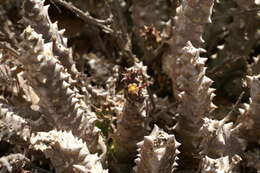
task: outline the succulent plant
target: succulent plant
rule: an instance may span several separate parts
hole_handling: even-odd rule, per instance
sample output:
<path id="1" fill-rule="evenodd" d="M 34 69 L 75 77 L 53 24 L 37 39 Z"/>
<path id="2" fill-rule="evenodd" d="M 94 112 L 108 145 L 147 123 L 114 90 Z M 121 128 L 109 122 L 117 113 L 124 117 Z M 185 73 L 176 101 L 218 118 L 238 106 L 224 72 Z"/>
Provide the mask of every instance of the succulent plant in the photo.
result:
<path id="1" fill-rule="evenodd" d="M 260 171 L 259 160 L 260 135 L 259 100 L 260 94 L 259 55 L 259 0 L 176 0 L 113 0 L 105 1 L 25 0 L 0 1 L 0 172 L 41 173 L 51 172 L 62 173 L 131 173 L 254 173 Z"/>

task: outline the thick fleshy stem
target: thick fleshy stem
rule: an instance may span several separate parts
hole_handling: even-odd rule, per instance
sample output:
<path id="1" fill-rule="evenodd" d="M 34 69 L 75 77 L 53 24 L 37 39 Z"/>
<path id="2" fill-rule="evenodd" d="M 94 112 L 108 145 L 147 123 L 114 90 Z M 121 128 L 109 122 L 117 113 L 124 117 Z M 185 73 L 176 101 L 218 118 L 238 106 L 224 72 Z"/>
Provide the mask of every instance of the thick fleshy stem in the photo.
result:
<path id="1" fill-rule="evenodd" d="M 187 162 L 193 161 L 199 153 L 199 145 L 201 141 L 201 134 L 200 129 L 203 123 L 203 118 L 208 117 L 215 108 L 216 107 L 212 102 L 214 95 L 214 89 L 209 87 L 214 82 L 205 75 L 206 68 L 205 65 L 206 58 L 202 58 L 198 55 L 205 50 L 199 48 L 203 42 L 202 36 L 205 23 L 211 23 L 210 19 L 214 0 L 184 0 L 181 5 L 176 11 L 175 26 L 172 31 L 172 37 L 168 42 L 170 49 L 170 51 L 164 55 L 162 65 L 163 63 L 163 69 L 172 80 L 173 92 L 176 98 L 180 103 L 177 109 L 179 116 L 176 128 L 178 138 L 182 144 L 182 155 L 188 160 Z M 194 156 L 193 158 L 189 158 L 191 152 Z"/>
<path id="2" fill-rule="evenodd" d="M 176 59 L 174 67 L 175 72 L 172 76 L 174 79 L 174 84 L 177 94 L 177 99 L 179 103 L 177 110 L 179 114 L 178 122 L 176 128 L 177 134 L 182 144 L 183 148 L 183 154 L 191 155 L 189 153 L 198 154 L 198 148 L 201 138 L 200 129 L 203 123 L 203 118 L 207 117 L 214 110 L 216 106 L 211 102 L 214 96 L 214 89 L 210 87 L 213 81 L 204 75 L 206 70 L 205 64 L 206 58 L 200 58 L 199 53 L 203 50 L 195 48 L 189 41 L 182 50 L 182 54 Z"/>
<path id="3" fill-rule="evenodd" d="M 22 118 L 13 111 L 10 106 L 0 103 L 0 140 L 4 140 L 13 144 L 17 144 L 18 143 L 27 145 L 26 142 L 30 138 L 31 132 L 31 126 L 29 122 Z"/>
<path id="4" fill-rule="evenodd" d="M 59 60 L 54 57 L 52 49 L 52 43 L 47 43 L 45 44 L 41 36 L 34 31 L 31 27 L 27 27 L 22 35 L 23 40 L 20 44 L 20 48 L 21 56 L 17 59 L 23 64 L 26 71 L 25 73 L 26 77 L 40 99 L 39 104 L 41 110 L 44 114 L 46 119 L 50 122 L 52 122 L 54 127 L 58 129 L 71 130 L 75 136 L 80 137 L 88 144 L 90 151 L 96 151 L 99 130 L 95 125 L 97 118 L 95 114 L 91 111 L 89 106 L 87 106 L 83 100 L 83 96 L 79 94 L 79 90 L 70 84 L 74 82 L 71 76 L 61 64 Z"/>
<path id="5" fill-rule="evenodd" d="M 169 53 L 164 56 L 163 61 L 163 70 L 167 73 L 174 83 L 175 79 L 173 73 L 177 73 L 175 71 L 176 66 L 176 62 L 178 58 L 182 53 L 182 49 L 186 44 L 189 40 L 196 48 L 200 47 L 203 42 L 202 36 L 204 27 L 204 25 L 211 22 L 211 17 L 214 0 L 184 0 L 181 5 L 177 8 L 176 13 L 175 22 L 175 26 L 172 31 L 172 38 L 168 42 L 170 49 Z"/>
<path id="6" fill-rule="evenodd" d="M 166 1 L 162 0 L 133 0 L 132 11 L 132 18 L 134 25 L 136 28 L 136 30 L 138 30 L 144 26 L 149 26 L 154 25 L 157 29 L 161 29 L 166 25 L 166 21 L 168 21 L 170 17 L 169 15 L 170 11 L 169 8 L 170 8 Z"/>
<path id="7" fill-rule="evenodd" d="M 171 173 L 176 169 L 178 157 L 176 156 L 179 154 L 178 147 L 181 145 L 176 140 L 174 135 L 170 135 L 165 132 L 161 129 L 160 129 L 155 125 L 153 130 L 149 136 L 145 136 L 143 141 L 142 141 L 137 144 L 138 148 L 138 153 L 139 151 L 138 157 L 135 161 L 137 165 L 134 169 L 136 173 Z"/>
<path id="8" fill-rule="evenodd" d="M 127 69 L 122 80 L 124 87 L 124 93 L 125 101 L 122 112 L 118 117 L 117 124 L 117 130 L 115 135 L 116 151 L 119 162 L 127 164 L 135 157 L 137 148 L 136 143 L 142 140 L 144 136 L 148 134 L 148 127 L 149 105 L 150 101 L 147 89 L 148 85 L 148 77 L 146 70 L 147 67 L 141 63 L 137 63 L 132 67 Z"/>
<path id="9" fill-rule="evenodd" d="M 241 155 L 243 147 L 243 143 L 241 143 L 241 141 L 238 136 L 238 132 L 239 126 L 235 127 L 233 123 L 232 122 L 226 123 L 226 119 L 218 120 L 213 120 L 206 117 L 206 118 L 203 119 L 203 124 L 200 130 L 202 137 L 202 139 L 200 144 L 201 152 L 200 150 L 200 155 L 204 156 L 205 155 L 212 158 L 217 158 L 223 156 L 228 156 L 232 157 L 236 154 Z"/>
<path id="10" fill-rule="evenodd" d="M 64 67 L 68 69 L 69 73 L 71 74 L 73 78 L 79 73 L 76 68 L 75 63 L 73 59 L 72 53 L 72 49 L 67 47 L 67 38 L 64 37 L 64 34 L 65 30 L 58 30 L 58 27 L 57 22 L 53 23 L 51 21 L 48 14 L 48 10 L 49 6 L 44 6 L 44 1 L 34 0 L 25 0 L 23 4 L 23 17 L 21 21 L 23 23 L 27 25 L 30 25 L 38 34 L 42 34 L 43 40 L 44 38 L 45 43 L 53 41 L 53 54 L 58 57 L 59 60 Z"/>
<path id="11" fill-rule="evenodd" d="M 240 137 L 244 138 L 245 139 L 249 142 L 258 143 L 260 142 L 260 116 L 260 75 L 255 75 L 257 76 L 247 76 L 247 84 L 250 88 L 250 96 L 251 96 L 250 100 L 250 104 L 244 104 L 244 109 L 240 109 L 241 116 L 238 120 L 238 122 L 240 126 L 239 131 L 240 129 Z"/>
<path id="12" fill-rule="evenodd" d="M 103 169 L 100 159 L 96 154 L 90 154 L 86 143 L 79 139 L 74 136 L 70 130 L 69 132 L 63 131 L 59 131 L 53 130 L 48 132 L 39 132 L 32 136 L 30 140 L 31 142 L 31 146 L 33 149 L 42 151 L 46 157 L 50 159 L 52 163 L 55 168 L 55 172 L 60 173 L 68 172 L 83 173 L 89 172 L 98 173 L 107 173 L 107 171 Z"/>
<path id="13" fill-rule="evenodd" d="M 203 163 L 201 169 L 201 173 L 239 173 L 233 170 L 236 166 L 241 160 L 241 158 L 237 155 L 236 155 L 231 158 L 229 156 L 221 157 L 217 159 L 213 159 L 209 157 L 205 156 L 207 157 L 203 158 Z"/>
<path id="14" fill-rule="evenodd" d="M 239 168 L 235 166 L 243 159 L 239 156 L 242 155 L 242 144 L 238 137 L 237 133 L 238 128 L 234 126 L 232 122 L 226 124 L 227 118 L 220 120 L 212 120 L 208 118 L 203 118 L 204 122 L 201 128 L 202 140 L 200 146 L 201 150 L 200 154 L 202 158 L 201 163 L 202 173 L 217 173 L 222 171 L 224 172 L 233 173 L 238 172 Z"/>

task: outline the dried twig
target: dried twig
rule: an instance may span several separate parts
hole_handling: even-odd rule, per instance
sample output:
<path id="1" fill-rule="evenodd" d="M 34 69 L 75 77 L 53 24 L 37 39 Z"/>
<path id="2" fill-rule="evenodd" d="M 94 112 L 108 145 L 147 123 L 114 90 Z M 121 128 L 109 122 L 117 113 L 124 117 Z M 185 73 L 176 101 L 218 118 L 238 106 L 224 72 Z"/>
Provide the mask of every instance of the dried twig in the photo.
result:
<path id="1" fill-rule="evenodd" d="M 228 122 L 226 121 L 230 120 L 230 118 L 232 114 L 238 106 L 242 99 L 245 93 L 246 92 L 242 92 L 239 96 L 236 102 L 232 107 L 232 108 L 228 114 L 227 114 L 225 118 L 225 122 Z"/>
<path id="2" fill-rule="evenodd" d="M 50 0 L 52 1 L 59 4 L 63 6 L 74 13 L 85 22 L 88 23 L 90 23 L 102 29 L 104 32 L 109 33 L 113 33 L 114 31 L 108 26 L 111 22 L 112 21 L 111 17 L 105 20 L 97 19 L 93 17 L 88 13 L 90 12 L 85 12 L 85 13 L 76 7 L 71 3 L 66 2 L 62 0 Z"/>

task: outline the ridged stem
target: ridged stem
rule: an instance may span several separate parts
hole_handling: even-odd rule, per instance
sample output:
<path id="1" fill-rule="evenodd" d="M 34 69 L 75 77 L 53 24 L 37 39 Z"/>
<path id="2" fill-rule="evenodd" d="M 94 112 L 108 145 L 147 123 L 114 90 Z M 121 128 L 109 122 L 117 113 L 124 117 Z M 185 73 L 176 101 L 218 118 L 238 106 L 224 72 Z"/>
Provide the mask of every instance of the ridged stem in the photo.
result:
<path id="1" fill-rule="evenodd" d="M 177 155 L 179 154 L 178 147 L 181 145 L 176 140 L 174 135 L 170 135 L 165 132 L 161 129 L 160 129 L 155 125 L 153 130 L 149 136 L 145 136 L 143 141 L 142 141 L 137 144 L 138 146 L 138 157 L 135 161 L 137 165 L 134 169 L 135 169 L 135 172 L 140 173 L 172 173 L 175 169 L 177 165 L 177 161 L 178 159 Z"/>
<path id="2" fill-rule="evenodd" d="M 39 105 L 47 120 L 53 123 L 54 127 L 58 129 L 71 130 L 75 136 L 80 137 L 86 141 L 91 151 L 95 151 L 98 138 L 98 130 L 95 126 L 95 122 L 97 119 L 95 113 L 91 112 L 90 107 L 86 105 L 82 98 L 84 97 L 78 93 L 80 92 L 70 83 L 73 83 L 71 76 L 61 64 L 59 60 L 54 57 L 52 49 L 52 43 L 45 43 L 41 36 L 34 31 L 31 27 L 27 27 L 22 35 L 23 39 L 20 45 L 21 49 L 21 56 L 17 59 L 24 65 L 26 78 L 34 89 L 36 93 L 40 98 Z"/>
<path id="3" fill-rule="evenodd" d="M 250 104 L 244 104 L 244 109 L 240 109 L 241 116 L 238 120 L 238 122 L 240 126 L 240 136 L 245 139 L 249 142 L 257 143 L 260 142 L 260 116 L 260 75 L 255 75 L 257 76 L 247 76 L 247 84 L 250 88 Z"/>
<path id="4" fill-rule="evenodd" d="M 53 23 L 51 21 L 48 14 L 48 10 L 49 6 L 44 6 L 44 1 L 34 0 L 25 0 L 23 4 L 23 12 L 22 10 L 23 16 L 21 22 L 27 25 L 27 26 L 30 25 L 38 34 L 42 34 L 45 43 L 53 41 L 53 54 L 58 57 L 59 60 L 64 67 L 68 69 L 69 73 L 71 74 L 73 78 L 78 74 L 78 72 L 75 66 L 75 63 L 72 56 L 72 49 L 67 47 L 67 38 L 64 37 L 64 34 L 65 30 L 58 30 L 58 27 L 57 22 Z"/>
<path id="5" fill-rule="evenodd" d="M 184 48 L 186 44 L 189 41 L 197 48 L 201 46 L 203 42 L 202 35 L 204 30 L 204 26 L 208 23 L 211 23 L 211 17 L 214 0 L 184 0 L 181 5 L 177 8 L 176 13 L 175 22 L 175 26 L 172 31 L 172 38 L 168 42 L 170 48 L 170 52 L 164 56 L 163 61 L 163 69 L 169 76 L 173 80 L 173 84 L 175 82 L 175 78 L 174 78 L 172 73 L 176 73 L 174 69 L 175 69 L 177 58 L 181 55 L 183 46 Z"/>
<path id="6" fill-rule="evenodd" d="M 103 168 L 101 164 L 100 159 L 96 154 L 90 154 L 86 143 L 85 143 L 80 139 L 74 137 L 71 131 L 67 132 L 63 131 L 58 131 L 55 130 L 47 132 L 39 132 L 35 134 L 35 135 L 31 137 L 31 146 L 33 149 L 42 151 L 46 157 L 50 159 L 52 163 L 55 168 L 55 172 L 59 173 L 70 172 L 84 173 L 88 172 L 99 173 L 108 173 Z"/>
<path id="7" fill-rule="evenodd" d="M 9 142 L 13 144 L 17 144 L 19 142 L 22 144 L 29 145 L 27 144 L 26 144 L 28 139 L 30 138 L 31 132 L 31 126 L 29 122 L 22 118 L 12 110 L 10 106 L 0 103 L 0 140 L 4 140 Z"/>
<path id="8" fill-rule="evenodd" d="M 145 135 L 147 135 L 148 131 L 147 120 L 149 112 L 149 97 L 147 89 L 148 85 L 148 76 L 146 72 L 146 67 L 141 64 L 143 63 L 137 63 L 132 67 L 127 69 L 122 80 L 124 87 L 124 93 L 125 101 L 122 112 L 118 115 L 117 126 L 117 130 L 115 135 L 115 139 L 116 153 L 118 161 L 124 164 L 130 164 L 137 152 L 136 150 L 137 148 L 136 143 L 142 140 Z"/>
<path id="9" fill-rule="evenodd" d="M 203 123 L 203 118 L 207 117 L 214 110 L 216 106 L 212 102 L 213 97 L 215 96 L 214 89 L 210 87 L 213 81 L 204 75 L 206 70 L 205 65 L 206 58 L 200 58 L 199 53 L 203 50 L 195 48 L 189 41 L 186 46 L 182 50 L 182 54 L 177 58 L 174 70 L 176 73 L 172 76 L 175 80 L 174 81 L 175 88 L 178 93 L 177 97 L 179 104 L 177 108 L 177 112 L 179 113 L 178 123 L 176 127 L 176 130 L 182 144 L 183 148 L 183 154 L 191 155 L 189 154 L 192 153 L 195 155 L 198 154 L 198 148 L 201 138 L 200 129 Z"/>

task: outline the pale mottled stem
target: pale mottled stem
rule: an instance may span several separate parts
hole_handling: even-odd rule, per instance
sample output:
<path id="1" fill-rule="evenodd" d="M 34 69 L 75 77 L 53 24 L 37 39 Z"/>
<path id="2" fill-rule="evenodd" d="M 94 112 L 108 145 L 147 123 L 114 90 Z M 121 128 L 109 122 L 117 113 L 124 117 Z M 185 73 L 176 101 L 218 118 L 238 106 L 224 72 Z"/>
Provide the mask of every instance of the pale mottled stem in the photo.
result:
<path id="1" fill-rule="evenodd" d="M 205 24 L 210 22 L 210 18 L 212 11 L 214 0 L 184 0 L 179 8 L 178 6 L 175 21 L 175 26 L 172 32 L 172 37 L 169 41 L 170 50 L 169 54 L 164 56 L 163 61 L 163 68 L 172 80 L 173 91 L 177 99 L 180 103 L 178 110 L 180 117 L 177 131 L 181 135 L 183 146 L 187 152 L 195 152 L 194 149 L 197 148 L 199 141 L 199 130 L 202 124 L 202 118 L 207 117 L 210 112 L 214 110 L 215 106 L 212 102 L 214 89 L 210 88 L 213 81 L 204 75 L 206 70 L 205 65 L 206 58 L 202 58 L 198 55 L 205 50 L 198 48 L 203 42 L 202 38 L 203 28 Z"/>
<path id="2" fill-rule="evenodd" d="M 249 142 L 256 142 L 254 143 L 260 142 L 260 116 L 260 75 L 255 75 L 257 76 L 247 76 L 247 83 L 250 88 L 250 105 L 246 104 L 244 105 L 244 109 L 240 109 L 241 116 L 240 117 L 238 121 L 240 125 L 240 136 L 245 139 Z"/>
<path id="3" fill-rule="evenodd" d="M 117 152 L 119 160 L 120 161 L 127 163 L 132 160 L 135 156 L 137 147 L 136 143 L 142 140 L 145 135 L 147 135 L 147 120 L 149 113 L 149 97 L 147 89 L 147 86 L 145 86 L 145 82 L 147 82 L 148 77 L 146 71 L 146 67 L 141 64 L 143 63 L 136 63 L 134 67 L 128 68 L 126 72 L 123 80 L 124 84 L 124 93 L 125 101 L 122 112 L 118 117 L 117 124 L 117 129 L 115 137 L 115 140 L 117 148 Z"/>
<path id="4" fill-rule="evenodd" d="M 31 132 L 31 126 L 29 122 L 22 118 L 13 111 L 10 106 L 0 103 L 0 140 L 4 140 L 14 144 L 21 143 L 26 145 L 27 144 L 23 142 L 25 142 L 30 138 Z"/>
<path id="5" fill-rule="evenodd" d="M 181 140 L 181 142 L 186 153 L 190 155 L 191 152 L 197 154 L 200 141 L 201 137 L 200 129 L 203 123 L 203 118 L 207 117 L 214 110 L 216 106 L 212 102 L 213 97 L 215 96 L 214 89 L 210 87 L 213 81 L 204 75 L 206 70 L 205 65 L 206 58 L 200 58 L 199 53 L 203 50 L 195 48 L 189 41 L 182 50 L 182 54 L 176 60 L 174 68 L 175 74 L 172 76 L 175 80 L 174 84 L 176 89 L 178 89 L 177 98 L 179 102 L 180 102 L 176 111 L 180 114 L 176 130 Z"/>
<path id="6" fill-rule="evenodd" d="M 228 156 L 217 158 L 219 159 L 213 159 L 209 157 L 205 156 L 207 157 L 203 158 L 203 163 L 201 169 L 201 173 L 235 173 L 239 173 L 234 170 L 234 169 L 236 166 L 241 160 L 241 158 L 237 155 L 236 155 L 232 157 L 232 158 Z"/>
<path id="7" fill-rule="evenodd" d="M 138 157 L 135 161 L 137 165 L 134 169 L 136 173 L 171 173 L 176 169 L 178 157 L 176 156 L 179 154 L 178 147 L 181 145 L 176 140 L 174 135 L 170 135 L 165 132 L 161 129 L 160 129 L 155 125 L 154 129 L 153 130 L 149 136 L 145 136 L 143 141 L 142 141 L 137 144 L 138 146 Z"/>
<path id="8" fill-rule="evenodd" d="M 46 157 L 50 159 L 57 173 L 71 172 L 84 173 L 88 172 L 99 173 L 107 173 L 107 170 L 104 170 L 101 164 L 100 159 L 96 154 L 90 154 L 88 149 L 87 144 L 80 139 L 76 138 L 71 132 L 59 131 L 54 130 L 47 132 L 39 132 L 32 136 L 30 140 L 31 142 L 31 146 L 33 149 L 42 151 Z"/>
<path id="9" fill-rule="evenodd" d="M 177 59 L 182 53 L 182 49 L 186 44 L 189 40 L 195 47 L 200 47 L 203 42 L 202 36 L 205 24 L 212 22 L 210 18 L 211 17 L 214 0 L 184 0 L 180 6 L 176 9 L 175 26 L 172 32 L 172 37 L 168 43 L 170 47 L 170 53 L 163 58 L 163 69 L 169 76 L 173 80 L 173 84 L 175 82 L 175 78 L 174 78 L 172 73 L 176 73 L 174 69 L 175 69 Z"/>
<path id="10" fill-rule="evenodd" d="M 44 40 L 44 42 L 53 42 L 53 54 L 58 57 L 59 61 L 61 62 L 63 66 L 67 68 L 71 74 L 73 78 L 78 74 L 72 54 L 72 49 L 67 47 L 67 38 L 64 37 L 64 34 L 65 30 L 58 30 L 58 27 L 57 22 L 53 23 L 51 21 L 48 14 L 48 10 L 49 6 L 44 6 L 44 1 L 34 0 L 25 0 L 23 6 L 23 17 L 21 21 L 23 23 L 27 25 L 30 25 L 38 34 L 42 34 L 42 36 Z"/>
<path id="11" fill-rule="evenodd" d="M 235 127 L 233 123 L 232 122 L 228 123 L 227 124 L 225 119 L 221 120 L 213 120 L 208 118 L 204 118 L 203 120 L 203 124 L 200 131 L 202 136 L 202 139 L 200 145 L 201 150 L 200 153 L 202 156 L 206 155 L 209 157 L 213 158 L 217 158 L 223 156 L 227 156 L 227 155 L 231 157 L 237 154 L 241 155 L 242 153 L 242 144 L 239 139 L 237 134 L 239 126 Z"/>
<path id="12" fill-rule="evenodd" d="M 169 8 L 170 8 L 166 1 L 162 0 L 133 0 L 132 11 L 132 19 L 135 27 L 137 31 L 141 28 L 145 26 L 149 26 L 153 25 L 154 26 L 158 29 L 162 29 L 163 27 L 169 19 L 170 18 L 169 14 L 170 12 Z"/>
<path id="13" fill-rule="evenodd" d="M 220 120 L 212 120 L 208 118 L 203 118 L 204 122 L 201 129 L 202 139 L 200 145 L 201 150 L 200 154 L 202 158 L 201 163 L 200 162 L 202 169 L 201 173 L 216 173 L 221 172 L 235 173 L 239 171 L 239 167 L 234 167 L 243 159 L 239 156 L 242 156 L 242 150 L 243 148 L 237 135 L 237 130 L 238 128 L 234 126 L 232 122 L 226 124 L 226 119 Z"/>
<path id="14" fill-rule="evenodd" d="M 26 71 L 25 74 L 32 87 L 34 88 L 36 93 L 40 97 L 39 105 L 49 122 L 52 122 L 54 127 L 65 130 L 71 130 L 75 136 L 80 137 L 86 141 L 91 151 L 95 151 L 98 138 L 98 131 L 99 131 L 95 125 L 97 118 L 95 114 L 91 111 L 89 106 L 87 106 L 83 100 L 83 96 L 79 94 L 79 90 L 70 84 L 74 82 L 71 76 L 61 64 L 59 60 L 54 57 L 52 49 L 52 43 L 47 43 L 45 44 L 41 36 L 34 31 L 31 27 L 27 27 L 22 35 L 23 39 L 20 45 L 21 56 L 17 59 L 23 64 Z"/>

